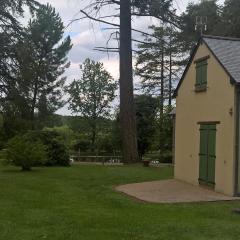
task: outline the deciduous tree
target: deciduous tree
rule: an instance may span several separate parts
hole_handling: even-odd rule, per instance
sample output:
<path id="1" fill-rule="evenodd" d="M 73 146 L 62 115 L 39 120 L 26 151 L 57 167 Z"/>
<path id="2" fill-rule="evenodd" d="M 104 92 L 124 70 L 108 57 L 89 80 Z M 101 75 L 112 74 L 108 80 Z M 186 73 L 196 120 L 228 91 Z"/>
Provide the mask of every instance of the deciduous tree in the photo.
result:
<path id="1" fill-rule="evenodd" d="M 148 151 L 150 146 L 153 139 L 154 134 L 156 130 L 155 125 L 155 120 L 156 120 L 158 104 L 157 99 L 149 95 L 137 95 L 136 97 L 135 95 L 136 115 L 137 122 L 138 138 L 138 150 L 140 158 L 142 159 L 143 155 Z"/>
<path id="2" fill-rule="evenodd" d="M 70 95 L 69 102 L 70 106 L 70 110 L 74 113 L 80 114 L 88 120 L 88 123 L 91 128 L 91 134 L 92 150 L 95 150 L 95 145 L 97 134 L 98 128 L 97 123 L 100 118 L 105 118 L 110 116 L 111 104 L 115 97 L 115 93 L 117 88 L 117 84 L 113 80 L 111 76 L 104 68 L 103 63 L 93 61 L 87 58 L 83 64 L 82 75 L 80 79 L 72 82 L 68 88 L 68 92 Z"/>

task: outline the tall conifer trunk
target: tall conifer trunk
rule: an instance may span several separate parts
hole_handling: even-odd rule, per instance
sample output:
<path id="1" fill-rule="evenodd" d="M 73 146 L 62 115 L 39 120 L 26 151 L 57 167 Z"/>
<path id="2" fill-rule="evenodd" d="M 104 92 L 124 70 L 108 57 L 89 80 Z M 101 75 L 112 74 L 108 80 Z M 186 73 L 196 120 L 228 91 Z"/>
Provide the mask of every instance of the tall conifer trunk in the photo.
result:
<path id="1" fill-rule="evenodd" d="M 165 56 L 164 49 L 164 43 L 162 39 L 161 42 L 161 81 L 160 86 L 161 84 L 160 102 L 160 158 L 162 155 L 162 151 L 164 147 L 163 148 L 164 142 L 164 140 L 162 136 L 163 134 L 163 124 L 164 106 L 164 64 L 165 66 L 164 57 Z"/>
<path id="2" fill-rule="evenodd" d="M 169 45 L 170 43 L 169 47 L 170 51 L 169 56 L 170 57 L 169 64 L 170 64 L 169 71 L 169 87 L 168 92 L 169 96 L 168 103 L 169 109 L 172 105 L 172 35 L 171 37 L 172 31 L 170 34 L 170 40 Z"/>
<path id="3" fill-rule="evenodd" d="M 131 28 L 131 1 L 127 0 L 120 0 L 120 120 L 122 137 L 123 157 L 123 161 L 126 163 L 133 163 L 139 160 L 137 149 L 137 138 L 135 109 L 134 105 L 133 82 L 132 57 L 132 51 Z"/>

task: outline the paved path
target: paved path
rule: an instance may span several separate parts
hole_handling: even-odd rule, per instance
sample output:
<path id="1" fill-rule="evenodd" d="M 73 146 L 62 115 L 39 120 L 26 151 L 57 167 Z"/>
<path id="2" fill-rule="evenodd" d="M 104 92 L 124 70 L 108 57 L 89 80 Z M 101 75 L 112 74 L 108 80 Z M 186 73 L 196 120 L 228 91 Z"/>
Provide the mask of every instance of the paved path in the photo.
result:
<path id="1" fill-rule="evenodd" d="M 113 166 L 123 166 L 123 163 L 118 163 L 104 162 L 106 163 L 100 162 L 78 162 L 76 161 L 71 164 L 76 165 L 98 165 Z"/>
<path id="2" fill-rule="evenodd" d="M 150 182 L 137 183 L 133 184 L 129 184 L 116 187 L 116 190 L 135 198 L 143 201 L 155 203 L 177 203 L 200 202 L 221 201 L 240 200 L 240 198 L 229 197 L 227 196 L 202 187 L 194 186 L 190 184 L 175 180 L 166 180 Z"/>

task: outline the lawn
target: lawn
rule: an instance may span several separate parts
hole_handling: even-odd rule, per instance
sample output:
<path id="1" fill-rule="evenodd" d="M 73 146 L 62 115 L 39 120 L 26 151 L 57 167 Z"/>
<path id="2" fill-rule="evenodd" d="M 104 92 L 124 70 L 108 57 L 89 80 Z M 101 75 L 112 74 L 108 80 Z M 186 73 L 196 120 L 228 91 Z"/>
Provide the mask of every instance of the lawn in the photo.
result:
<path id="1" fill-rule="evenodd" d="M 232 209 L 240 206 L 240 202 L 232 202 L 189 204 L 149 204 L 138 202 L 112 190 L 114 185 L 151 180 L 164 179 L 173 177 L 171 167 L 157 168 L 144 168 L 140 166 L 108 167 L 100 166 L 76 166 L 69 168 L 39 168 L 31 172 L 24 173 L 15 168 L 5 167 L 0 167 L 0 240 L 34 240 L 38 239 L 61 240 L 207 240 L 235 240 L 240 238 L 240 215 L 232 213 Z"/>

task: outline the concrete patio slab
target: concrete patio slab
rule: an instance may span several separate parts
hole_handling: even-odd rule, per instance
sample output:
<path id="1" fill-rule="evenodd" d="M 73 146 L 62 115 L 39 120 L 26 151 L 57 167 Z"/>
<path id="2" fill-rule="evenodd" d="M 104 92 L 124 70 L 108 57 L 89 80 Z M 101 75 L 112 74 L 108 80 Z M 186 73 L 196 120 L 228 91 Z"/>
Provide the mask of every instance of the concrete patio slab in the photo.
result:
<path id="1" fill-rule="evenodd" d="M 176 180 L 170 179 L 172 180 L 167 180 L 148 182 L 129 184 L 116 187 L 116 190 L 123 193 L 142 201 L 156 203 L 179 203 L 200 202 L 223 201 L 240 200 L 240 198 L 232 197 L 227 196 L 213 191 L 203 187 L 198 186 L 194 186 L 190 184 Z"/>

